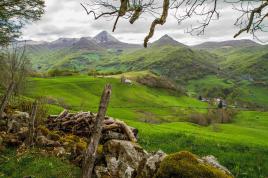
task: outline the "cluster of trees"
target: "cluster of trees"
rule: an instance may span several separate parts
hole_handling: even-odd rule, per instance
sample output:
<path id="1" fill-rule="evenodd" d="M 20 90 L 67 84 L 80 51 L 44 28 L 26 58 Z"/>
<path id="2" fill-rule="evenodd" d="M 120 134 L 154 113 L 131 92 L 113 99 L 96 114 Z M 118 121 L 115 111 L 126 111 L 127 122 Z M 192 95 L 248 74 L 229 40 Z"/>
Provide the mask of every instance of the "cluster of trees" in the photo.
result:
<path id="1" fill-rule="evenodd" d="M 4 110 L 7 105 L 10 98 L 12 94 L 19 94 L 19 92 L 23 89 L 26 79 L 26 78 L 29 73 L 31 65 L 25 54 L 25 48 L 21 49 L 16 47 L 3 51 L 0 55 L 1 58 L 0 63 L 0 69 L 1 73 L 0 78 L 0 86 L 3 92 L 0 108 L 0 116 L 1 118 L 4 111 Z"/>
<path id="2" fill-rule="evenodd" d="M 0 3 L 0 46 L 6 46 L 12 41 L 13 41 L 21 35 L 21 30 L 22 28 L 26 22 L 39 20 L 44 12 L 44 0 L 1 0 Z"/>
<path id="3" fill-rule="evenodd" d="M 194 113 L 190 114 L 188 120 L 189 122 L 203 126 L 207 126 L 211 124 L 220 123 L 228 123 L 232 122 L 234 118 L 237 113 L 234 109 L 226 108 L 211 109 L 213 108 L 209 109 L 207 113 Z"/>
<path id="4" fill-rule="evenodd" d="M 13 0 L 1 0 L 0 3 L 0 74 L 0 86 L 2 95 L 0 105 L 0 118 L 1 118 L 10 98 L 14 94 L 18 94 L 22 89 L 30 68 L 30 63 L 26 56 L 25 51 L 25 47 L 20 47 L 15 44 L 16 40 L 21 34 L 21 30 L 26 22 L 39 20 L 41 16 L 44 12 L 44 0 L 19 0 L 21 1 Z"/>
<path id="5" fill-rule="evenodd" d="M 88 71 L 88 75 L 90 76 L 97 77 L 95 76 L 100 76 L 115 75 L 122 74 L 123 72 L 122 71 L 118 71 L 104 72 L 100 72 L 95 69 L 92 69 Z"/>

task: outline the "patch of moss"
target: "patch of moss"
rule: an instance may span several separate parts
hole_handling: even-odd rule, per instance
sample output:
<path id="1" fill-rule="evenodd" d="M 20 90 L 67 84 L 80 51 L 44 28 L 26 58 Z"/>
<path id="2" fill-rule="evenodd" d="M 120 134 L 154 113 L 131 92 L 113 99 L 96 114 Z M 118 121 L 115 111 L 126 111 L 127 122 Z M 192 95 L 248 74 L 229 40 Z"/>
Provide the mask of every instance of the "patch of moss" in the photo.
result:
<path id="1" fill-rule="evenodd" d="M 198 161 L 198 157 L 189 152 L 185 151 L 183 151 L 178 153 L 172 154 L 168 156 L 161 162 L 160 167 L 157 172 L 154 178 L 232 178 L 232 176 L 227 175 L 222 171 L 215 168 L 210 165 L 205 164 Z"/>
<path id="2" fill-rule="evenodd" d="M 64 135 L 59 139 L 62 144 L 64 145 L 67 150 L 72 151 L 70 150 L 75 150 L 79 152 L 83 152 L 87 147 L 87 143 L 86 140 L 75 135 L 69 134 L 68 135 Z"/>
<path id="3" fill-rule="evenodd" d="M 86 142 L 82 139 L 80 139 L 78 143 L 77 141 L 76 148 L 80 151 L 84 151 L 87 147 L 87 142 Z"/>
<path id="4" fill-rule="evenodd" d="M 101 155 L 103 152 L 103 145 L 99 144 L 97 148 L 97 154 Z"/>
<path id="5" fill-rule="evenodd" d="M 42 135 L 43 135 L 49 138 L 49 139 L 57 141 L 60 140 L 61 136 L 61 133 L 58 131 L 50 130 L 43 125 L 42 125 L 38 127 L 38 130 L 41 131 Z"/>
<path id="6" fill-rule="evenodd" d="M 55 131 L 51 131 L 50 133 L 49 131 L 48 137 L 53 140 L 58 141 L 56 140 L 60 140 L 61 136 Z"/>
<path id="7" fill-rule="evenodd" d="M 38 125 L 38 130 L 41 131 L 42 135 L 47 136 L 49 133 L 50 132 L 49 129 L 42 125 L 40 125 L 39 127 Z"/>

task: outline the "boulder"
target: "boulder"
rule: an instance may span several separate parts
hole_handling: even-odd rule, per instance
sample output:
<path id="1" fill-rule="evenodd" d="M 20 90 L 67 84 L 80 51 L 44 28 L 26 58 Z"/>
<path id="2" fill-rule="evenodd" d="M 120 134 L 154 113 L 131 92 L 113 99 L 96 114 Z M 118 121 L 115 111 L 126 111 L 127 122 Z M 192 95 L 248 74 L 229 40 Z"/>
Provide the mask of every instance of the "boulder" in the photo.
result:
<path id="1" fill-rule="evenodd" d="M 28 113 L 24 112 L 16 111 L 9 117 L 8 118 L 7 124 L 8 128 L 8 132 L 16 133 L 19 132 L 20 128 L 23 127 L 27 127 L 28 125 L 29 118 L 30 118 Z"/>
<path id="2" fill-rule="evenodd" d="M 9 146 L 18 146 L 22 143 L 17 134 L 7 133 L 3 133 L 5 132 L 1 133 L 3 139 L 3 143 Z"/>
<path id="3" fill-rule="evenodd" d="M 7 117 L 7 114 L 4 112 L 2 112 L 2 115 L 0 117 L 2 119 Z"/>
<path id="4" fill-rule="evenodd" d="M 137 144 L 129 141 L 119 140 L 110 140 L 104 144 L 103 149 L 103 154 L 105 155 L 106 165 L 107 163 L 107 168 L 109 172 L 112 177 L 127 178 L 134 178 L 137 174 L 137 172 L 140 162 L 148 157 L 148 153 L 144 150 Z"/>
<path id="5" fill-rule="evenodd" d="M 20 140 L 25 140 L 29 135 L 29 131 L 28 127 L 21 127 L 18 133 L 17 134 Z"/>
<path id="6" fill-rule="evenodd" d="M 108 141 L 109 140 L 115 139 L 118 140 L 128 140 L 127 136 L 125 134 L 113 131 L 107 131 L 103 133 L 101 138 L 100 143 L 104 143 Z"/>
<path id="7" fill-rule="evenodd" d="M 167 155 L 163 151 L 160 150 L 154 154 L 152 154 L 146 161 L 146 159 L 141 163 L 137 172 L 138 172 L 138 176 L 137 174 L 136 178 L 149 178 L 153 177 L 156 173 L 159 167 L 161 162 Z"/>
<path id="8" fill-rule="evenodd" d="M 220 164 L 217 159 L 217 157 L 216 159 L 213 155 L 210 155 L 206 156 L 202 157 L 202 158 L 201 160 L 205 163 L 210 165 L 216 168 L 221 170 L 227 174 L 232 175 L 230 171 L 225 167 Z"/>
<path id="9" fill-rule="evenodd" d="M 97 178 L 112 178 L 110 175 L 110 174 L 107 168 L 103 166 L 97 166 L 94 168 L 95 176 Z"/>
<path id="10" fill-rule="evenodd" d="M 182 151 L 182 152 L 171 154 L 165 157 L 161 163 L 160 166 L 155 175 L 154 178 L 159 178 L 176 177 L 195 178 L 199 177 L 212 178 L 233 178 L 233 176 L 215 167 L 210 164 L 208 164 L 197 156 L 191 153 L 186 151 Z"/>
<path id="11" fill-rule="evenodd" d="M 66 155 L 66 150 L 62 147 L 54 147 L 54 149 L 52 151 L 53 155 L 55 155 L 59 157 L 62 156 Z"/>

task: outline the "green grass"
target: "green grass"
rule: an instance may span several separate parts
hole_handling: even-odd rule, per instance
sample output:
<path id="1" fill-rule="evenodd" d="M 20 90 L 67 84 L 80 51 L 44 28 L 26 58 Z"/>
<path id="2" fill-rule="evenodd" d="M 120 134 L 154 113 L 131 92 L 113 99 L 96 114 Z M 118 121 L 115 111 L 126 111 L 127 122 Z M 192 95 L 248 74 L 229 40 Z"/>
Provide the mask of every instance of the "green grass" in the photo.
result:
<path id="1" fill-rule="evenodd" d="M 185 82 L 185 80 L 191 79 L 206 75 L 215 73 L 217 57 L 216 55 L 203 51 L 197 51 L 186 47 L 174 46 L 165 46 L 161 47 L 154 47 L 146 49 L 142 49 L 131 53 L 124 53 L 119 56 L 116 56 L 108 63 L 99 67 L 99 69 L 105 69 L 127 71 L 137 71 L 150 70 L 155 73 L 169 77 L 169 78 L 181 83 Z"/>
<path id="2" fill-rule="evenodd" d="M 94 78 L 86 76 L 77 76 L 73 77 L 61 77 L 44 79 L 38 78 L 31 79 L 28 87 L 32 88 L 24 94 L 29 97 L 46 96 L 61 101 L 70 106 L 73 110 L 77 110 L 81 109 L 86 110 L 90 110 L 96 112 L 102 90 L 106 83 L 111 83 L 113 88 L 113 92 L 110 103 L 110 109 L 108 109 L 108 114 L 114 117 L 123 118 L 127 120 L 142 120 L 150 115 L 150 121 L 154 122 L 169 121 L 178 121 L 185 118 L 189 111 L 182 108 L 169 107 L 160 109 L 163 106 L 184 106 L 186 107 L 191 106 L 206 107 L 207 104 L 191 98 L 174 93 L 169 92 L 164 90 L 160 90 L 147 87 L 135 83 L 134 85 L 128 85 L 120 83 L 120 79 L 106 78 Z M 160 107 L 158 109 L 152 108 L 152 106 Z M 131 107 L 129 108 L 119 108 L 121 107 Z"/>
<path id="3" fill-rule="evenodd" d="M 1 152 L 0 163 L 1 164 L 0 169 L 0 177 L 7 178 L 20 178 L 28 176 L 39 178 L 58 178 L 62 177 L 67 178 L 78 178 L 81 174 L 81 170 L 77 167 L 65 160 L 62 160 L 53 156 L 40 155 L 40 153 L 33 150 L 27 153 L 20 156 L 16 156 L 16 150 L 11 149 L 7 149 L 3 152 Z"/>
<path id="4" fill-rule="evenodd" d="M 259 87 L 251 85 L 243 85 L 239 88 L 244 92 L 241 92 L 241 96 L 238 98 L 241 98 L 242 101 L 248 102 L 255 103 L 260 106 L 263 106 L 268 107 L 268 88 L 266 87 Z"/>
<path id="5" fill-rule="evenodd" d="M 206 107 L 207 105 L 192 98 L 177 95 L 168 91 L 149 88 L 135 83 L 134 85 L 125 85 L 120 83 L 119 79 L 109 78 L 94 78 L 86 76 L 76 76 L 74 77 L 38 78 L 31 78 L 29 85 L 29 90 L 25 93 L 28 97 L 43 96 L 49 96 L 56 99 L 64 99 L 65 103 L 75 106 L 73 110 L 90 110 L 96 112 L 103 86 L 107 83 L 111 83 L 113 88 L 111 100 L 108 111 L 108 115 L 124 120 L 130 125 L 139 128 L 139 141 L 142 146 L 151 151 L 161 149 L 169 153 L 185 150 L 189 150 L 201 156 L 211 154 L 217 157 L 222 164 L 229 168 L 236 177 L 243 178 L 264 178 L 268 173 L 268 112 L 246 111 L 241 111 L 236 116 L 233 123 L 227 124 L 220 124 L 204 127 L 189 123 L 184 121 L 190 112 L 189 109 L 181 108 L 163 108 L 159 107 L 153 108 L 149 106 L 173 106 L 171 105 Z M 208 83 L 212 82 L 226 86 L 232 85 L 232 83 L 224 83 L 219 79 L 214 80 L 211 76 L 207 81 Z M 59 113 L 61 107 L 57 106 L 53 106 L 51 112 Z M 142 122 L 147 121 L 160 124 L 153 124 Z M 122 108 L 113 108 L 117 106 L 122 106 Z M 200 109 L 199 112 L 207 112 Z"/>
<path id="6" fill-rule="evenodd" d="M 256 81 L 266 81 L 266 86 L 268 81 L 267 75 L 268 77 L 268 69 L 267 71 L 268 64 L 268 60 L 267 45 L 265 46 L 252 47 L 236 48 L 232 48 L 228 50 L 222 51 L 220 50 L 222 49 L 217 49 L 213 52 L 224 58 L 220 64 L 221 68 L 224 72 L 225 74 L 231 78 L 245 78 L 249 76 L 255 80 Z"/>
<path id="7" fill-rule="evenodd" d="M 229 79 L 224 79 L 216 76 L 210 75 L 212 76 L 207 76 L 203 78 L 189 81 L 187 87 L 186 87 L 189 95 L 191 96 L 198 97 L 199 95 L 212 98 L 215 97 L 223 97 L 230 101 L 231 103 L 234 102 L 239 102 L 241 106 L 244 103 L 248 103 L 253 106 L 257 106 L 266 107 L 268 106 L 268 91 L 267 87 L 261 86 L 256 86 L 245 80 L 244 80 L 237 82 L 233 80 Z M 226 92 L 226 95 L 223 94 Z"/>
<path id="8" fill-rule="evenodd" d="M 220 91 L 216 91 L 217 90 L 231 89 L 234 85 L 233 81 L 220 78 L 214 75 L 210 75 L 203 78 L 195 80 L 190 80 L 188 83 L 187 87 L 186 87 L 189 94 L 191 94 L 195 96 L 202 95 L 217 95 L 214 97 L 218 97 L 217 94 L 222 94 L 222 92 L 220 93 L 216 93 Z"/>
<path id="9" fill-rule="evenodd" d="M 140 142 L 146 149 L 153 150 L 161 149 L 169 153 L 177 152 L 181 150 L 187 150 L 193 152 L 202 156 L 211 154 L 217 157 L 221 163 L 231 170 L 232 173 L 238 177 L 257 178 L 267 176 L 268 168 L 268 113 L 262 112 L 246 111 L 248 112 L 240 112 L 236 117 L 234 123 L 228 124 L 220 124 L 207 127 L 203 127 L 188 123 L 183 122 L 169 123 L 156 125 L 152 125 L 141 123 L 129 123 L 140 129 Z"/>

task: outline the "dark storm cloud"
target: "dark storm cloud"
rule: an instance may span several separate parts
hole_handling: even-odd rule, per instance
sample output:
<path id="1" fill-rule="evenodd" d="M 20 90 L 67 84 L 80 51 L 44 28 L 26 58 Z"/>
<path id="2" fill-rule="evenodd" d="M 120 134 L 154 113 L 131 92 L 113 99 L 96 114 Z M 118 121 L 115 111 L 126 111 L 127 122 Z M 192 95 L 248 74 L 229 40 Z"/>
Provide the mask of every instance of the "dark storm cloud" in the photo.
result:
<path id="1" fill-rule="evenodd" d="M 106 30 L 120 40 L 132 43 L 142 43 L 144 38 L 149 30 L 150 25 L 153 19 L 150 15 L 145 15 L 132 25 L 127 20 L 121 19 L 120 20 L 114 33 L 111 32 L 114 23 L 114 19 L 107 20 L 103 19 L 95 21 L 92 16 L 88 16 L 80 4 L 80 1 L 74 0 L 46 0 L 46 12 L 40 21 L 27 25 L 23 32 L 23 39 L 44 40 L 49 41 L 54 40 L 60 37 L 72 37 L 93 36 L 103 30 Z M 154 37 L 150 41 L 156 40 L 163 35 L 167 34 L 179 41 L 188 44 L 194 44 L 206 41 L 228 40 L 232 39 L 233 35 L 239 30 L 233 25 L 239 13 L 233 11 L 231 4 L 221 3 L 219 4 L 220 20 L 214 20 L 206 30 L 204 35 L 198 36 L 193 36 L 185 32 L 186 29 L 192 25 L 198 25 L 199 17 L 194 17 L 178 25 L 176 20 L 173 16 L 174 14 L 173 10 L 168 18 L 167 23 L 162 26 L 157 26 Z M 268 34 L 262 34 L 263 40 L 268 40 Z M 251 38 L 251 35 L 244 35 L 240 38 Z M 184 8 L 179 10 L 183 12 Z"/>

